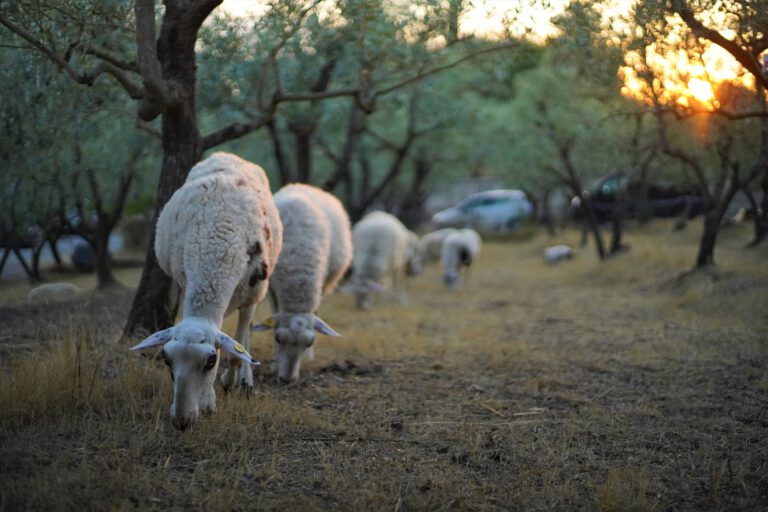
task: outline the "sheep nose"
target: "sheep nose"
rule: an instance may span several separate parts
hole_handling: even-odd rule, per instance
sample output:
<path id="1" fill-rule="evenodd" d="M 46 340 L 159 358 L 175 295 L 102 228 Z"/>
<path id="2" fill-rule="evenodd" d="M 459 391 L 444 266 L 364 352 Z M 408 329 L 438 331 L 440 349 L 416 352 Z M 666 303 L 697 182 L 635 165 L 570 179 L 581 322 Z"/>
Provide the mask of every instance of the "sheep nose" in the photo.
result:
<path id="1" fill-rule="evenodd" d="M 172 421 L 173 421 L 174 426 L 178 429 L 182 431 L 186 430 L 191 424 L 192 422 L 190 418 L 182 417 L 174 417 Z"/>

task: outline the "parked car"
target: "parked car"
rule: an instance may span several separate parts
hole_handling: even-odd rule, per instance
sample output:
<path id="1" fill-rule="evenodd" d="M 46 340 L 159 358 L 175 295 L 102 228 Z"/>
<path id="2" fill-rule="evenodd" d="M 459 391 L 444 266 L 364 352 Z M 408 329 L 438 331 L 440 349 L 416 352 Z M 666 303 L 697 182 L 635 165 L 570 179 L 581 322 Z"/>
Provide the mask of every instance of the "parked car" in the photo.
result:
<path id="1" fill-rule="evenodd" d="M 665 185 L 650 183 L 644 189 L 639 182 L 633 182 L 620 174 L 611 173 L 603 177 L 592 185 L 587 191 L 592 203 L 592 207 L 599 222 L 609 222 L 613 217 L 619 192 L 624 192 L 624 215 L 630 218 L 645 216 L 662 218 L 667 217 L 675 217 L 687 212 L 688 220 L 704 212 L 704 201 L 700 194 L 692 187 Z M 579 198 L 574 198 L 571 203 L 573 218 L 579 220 L 584 217 Z"/>
<path id="2" fill-rule="evenodd" d="M 500 189 L 480 192 L 470 195 L 455 206 L 435 213 L 432 218 L 432 222 L 437 228 L 450 227 L 469 227 L 482 232 L 501 234 L 509 233 L 518 229 L 521 223 L 532 215 L 533 207 L 525 194 L 519 190 L 506 190 Z"/>

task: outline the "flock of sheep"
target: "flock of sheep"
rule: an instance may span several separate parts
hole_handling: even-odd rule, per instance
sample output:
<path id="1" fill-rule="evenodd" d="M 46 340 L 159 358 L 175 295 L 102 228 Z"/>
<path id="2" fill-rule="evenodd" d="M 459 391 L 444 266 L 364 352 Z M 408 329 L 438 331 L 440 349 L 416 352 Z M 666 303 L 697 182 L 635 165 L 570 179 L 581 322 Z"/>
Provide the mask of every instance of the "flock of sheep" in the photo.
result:
<path id="1" fill-rule="evenodd" d="M 371 212 L 351 228 L 347 213 L 335 196 L 314 187 L 298 184 L 287 185 L 273 195 L 263 169 L 232 154 L 217 153 L 197 164 L 163 209 L 157 221 L 155 249 L 160 266 L 183 291 L 182 319 L 177 325 L 155 333 L 131 349 L 140 350 L 162 346 L 161 356 L 170 369 L 174 390 L 171 417 L 175 426 L 185 430 L 202 412 L 213 412 L 216 407 L 215 381 L 222 351 L 229 355 L 228 368 L 222 373 L 221 382 L 225 391 L 237 385 L 250 389 L 253 385 L 253 366 L 258 364 L 249 354 L 249 332 L 274 329 L 274 359 L 279 380 L 287 384 L 299 378 L 301 359 L 311 355 L 317 333 L 338 337 L 338 333 L 316 315 L 322 298 L 333 291 L 351 266 L 352 274 L 347 286 L 355 295 L 359 308 L 371 308 L 375 295 L 390 283 L 399 302 L 407 302 L 403 284 L 406 275 L 420 274 L 423 262 L 440 259 L 444 267 L 443 282 L 450 288 L 457 287 L 464 272 L 481 251 L 481 239 L 472 229 L 442 229 L 419 238 L 395 217 L 385 212 Z M 254 309 L 269 294 L 273 312 L 271 317 L 251 327 Z M 238 321 L 234 340 L 221 330 L 223 318 L 237 309 Z"/>

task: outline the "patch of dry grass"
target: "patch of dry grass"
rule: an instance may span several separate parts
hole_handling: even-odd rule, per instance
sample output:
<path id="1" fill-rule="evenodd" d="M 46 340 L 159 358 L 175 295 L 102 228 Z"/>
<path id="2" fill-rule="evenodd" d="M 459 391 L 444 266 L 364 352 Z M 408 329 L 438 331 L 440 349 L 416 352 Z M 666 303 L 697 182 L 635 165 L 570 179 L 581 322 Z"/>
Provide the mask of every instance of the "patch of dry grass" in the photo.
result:
<path id="1" fill-rule="evenodd" d="M 114 345 L 114 332 L 80 314 L 39 336 L 40 349 L 12 359 L 0 382 L 0 509 L 271 509 L 288 507 L 295 510 L 650 510 L 757 509 L 768 506 L 768 386 L 767 247 L 744 252 L 748 226 L 725 231 L 717 253 L 718 269 L 679 277 L 695 257 L 697 232 L 673 233 L 666 222 L 633 228 L 626 238 L 633 248 L 614 259 L 598 263 L 591 248 L 578 248 L 575 260 L 550 268 L 541 259 L 542 248 L 559 242 L 577 245 L 579 234 L 570 230 L 554 240 L 540 234 L 511 242 L 489 241 L 465 288 L 451 294 L 442 287 L 435 266 L 408 284 L 410 303 L 406 308 L 386 298 L 372 311 L 356 311 L 352 296 L 337 294 L 326 300 L 319 314 L 344 337 L 319 340 L 315 360 L 304 364 L 304 380 L 297 386 L 277 387 L 265 370 L 252 397 L 219 393 L 218 412 L 180 434 L 169 423 L 170 381 L 162 365 Z M 253 355 L 266 360 L 272 356 L 269 332 L 252 336 Z M 87 311 L 100 311 L 97 294 Z M 232 334 L 235 319 L 228 319 L 224 328 Z M 269 308 L 262 306 L 256 316 L 267 316 Z"/>

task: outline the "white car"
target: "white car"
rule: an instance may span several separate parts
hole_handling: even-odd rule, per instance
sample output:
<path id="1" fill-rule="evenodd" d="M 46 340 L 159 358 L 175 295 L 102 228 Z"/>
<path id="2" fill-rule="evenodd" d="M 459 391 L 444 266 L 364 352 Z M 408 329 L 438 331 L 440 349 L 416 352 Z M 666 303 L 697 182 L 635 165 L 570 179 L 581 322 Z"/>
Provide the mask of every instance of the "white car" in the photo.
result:
<path id="1" fill-rule="evenodd" d="M 448 227 L 469 227 L 479 231 L 504 234 L 514 231 L 519 227 L 522 221 L 529 218 L 533 211 L 533 206 L 525 194 L 519 190 L 489 190 L 470 195 L 455 206 L 438 212 L 431 219 L 437 228 Z"/>

